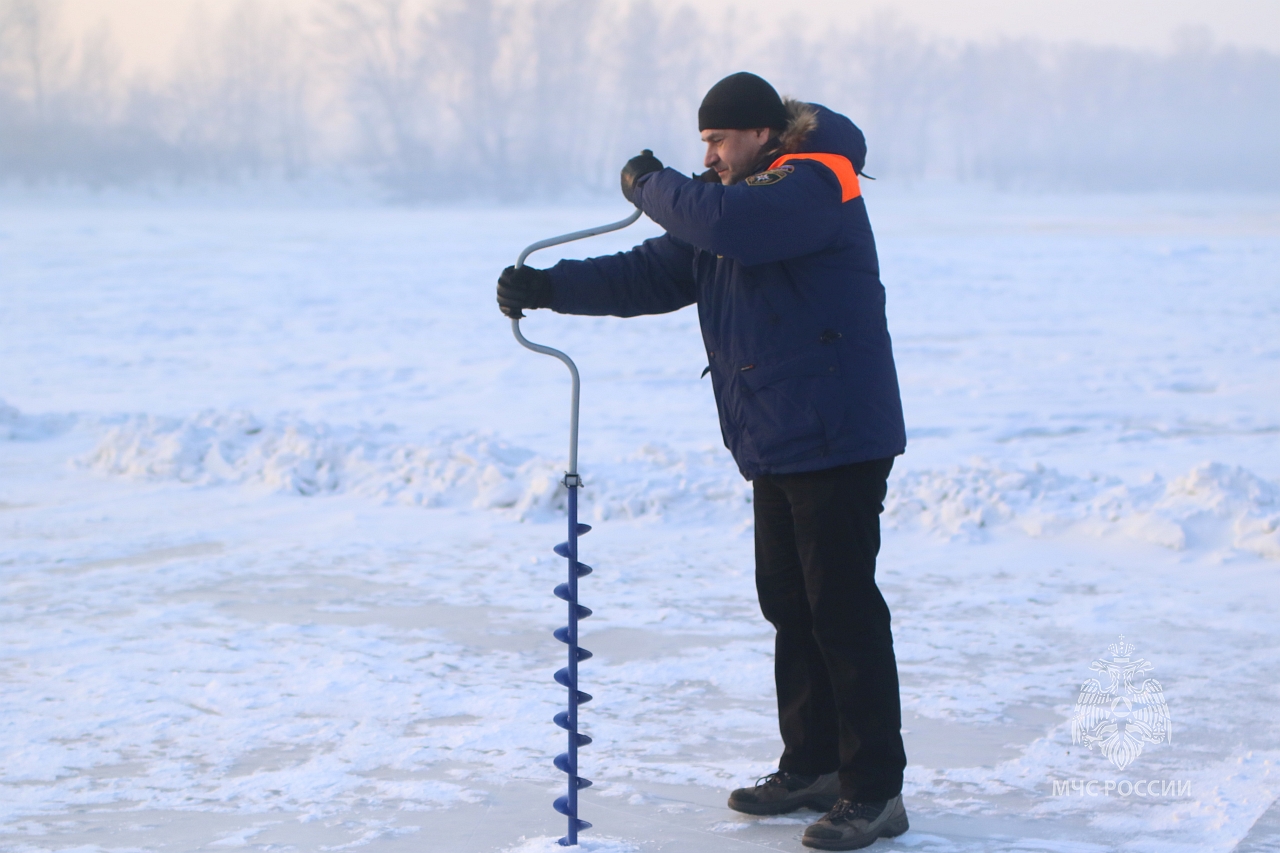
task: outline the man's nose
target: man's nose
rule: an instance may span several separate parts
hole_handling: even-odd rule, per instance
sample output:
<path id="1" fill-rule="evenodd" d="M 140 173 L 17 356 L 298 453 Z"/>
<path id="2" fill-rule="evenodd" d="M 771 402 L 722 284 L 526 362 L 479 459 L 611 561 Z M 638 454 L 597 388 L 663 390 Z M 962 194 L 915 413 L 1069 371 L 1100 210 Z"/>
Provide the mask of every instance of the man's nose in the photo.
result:
<path id="1" fill-rule="evenodd" d="M 709 147 L 704 158 L 704 167 L 711 168 L 715 166 L 719 161 L 718 155 Z"/>

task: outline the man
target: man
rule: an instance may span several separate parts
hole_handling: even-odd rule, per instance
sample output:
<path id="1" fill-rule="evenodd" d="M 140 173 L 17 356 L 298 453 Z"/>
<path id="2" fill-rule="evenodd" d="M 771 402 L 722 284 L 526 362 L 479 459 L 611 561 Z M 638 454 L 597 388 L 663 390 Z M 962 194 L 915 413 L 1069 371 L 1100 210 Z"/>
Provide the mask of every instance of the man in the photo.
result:
<path id="1" fill-rule="evenodd" d="M 560 313 L 623 316 L 664 313 L 697 303 L 724 440 L 754 491 L 756 578 L 761 610 L 776 629 L 775 675 L 783 750 L 778 771 L 730 795 L 729 807 L 751 814 L 779 814 L 810 806 L 828 813 L 804 832 L 806 846 L 837 850 L 855 849 L 906 831 L 908 824 L 900 793 L 906 759 L 900 733 L 900 703 L 888 608 L 874 580 L 882 503 L 893 458 L 905 450 L 905 433 L 874 242 L 858 182 L 866 151 L 862 134 L 848 119 L 821 106 L 782 99 L 767 81 L 745 72 L 729 76 L 710 89 L 698 112 L 708 171 L 694 180 L 662 165 L 649 150 L 628 162 L 622 173 L 623 194 L 668 232 L 625 253 L 557 264 L 549 270 L 507 268 L 499 279 L 498 302 L 510 317 L 522 309 L 549 307 Z"/>

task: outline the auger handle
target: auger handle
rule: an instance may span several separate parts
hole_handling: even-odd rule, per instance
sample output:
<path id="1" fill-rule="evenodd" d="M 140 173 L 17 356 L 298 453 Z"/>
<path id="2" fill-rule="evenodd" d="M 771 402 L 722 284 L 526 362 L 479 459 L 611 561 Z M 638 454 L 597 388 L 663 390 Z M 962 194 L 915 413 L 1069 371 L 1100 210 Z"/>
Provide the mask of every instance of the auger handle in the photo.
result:
<path id="1" fill-rule="evenodd" d="M 570 426 L 570 445 L 568 475 L 577 475 L 577 463 L 580 383 L 579 372 L 571 358 L 559 350 L 529 341 L 523 334 L 520 327 L 521 312 L 517 311 L 517 316 L 512 317 L 512 330 L 517 341 L 527 349 L 559 359 L 570 371 L 572 382 Z M 534 252 L 546 248 L 622 229 L 634 223 L 640 218 L 642 212 L 638 208 L 629 216 L 619 221 L 542 240 L 529 245 L 521 252 L 515 264 L 516 269 L 522 267 L 528 256 Z"/>

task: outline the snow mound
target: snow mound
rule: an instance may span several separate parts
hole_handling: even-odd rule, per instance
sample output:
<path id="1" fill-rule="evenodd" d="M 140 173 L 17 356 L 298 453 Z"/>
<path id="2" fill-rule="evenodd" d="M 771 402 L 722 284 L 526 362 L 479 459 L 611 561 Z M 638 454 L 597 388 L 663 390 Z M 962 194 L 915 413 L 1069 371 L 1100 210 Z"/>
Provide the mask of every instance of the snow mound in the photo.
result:
<path id="1" fill-rule="evenodd" d="M 153 480 L 173 480 L 200 485 L 245 484 L 298 495 L 354 494 L 391 504 L 512 511 L 522 518 L 546 519 L 564 512 L 561 463 L 480 432 L 438 432 L 424 445 L 405 444 L 394 427 L 335 427 L 283 416 L 267 422 L 248 414 L 207 411 L 183 419 L 136 415 L 113 427 L 81 463 L 97 472 Z M 1168 482 L 1156 474 L 1139 484 L 1100 474 L 1077 478 L 1040 465 L 1024 470 L 976 460 L 943 470 L 902 470 L 891 478 L 884 519 L 887 528 L 920 529 L 947 539 L 979 540 L 996 528 L 1013 528 L 1037 537 L 1073 529 L 1097 536 L 1118 535 L 1171 548 L 1231 548 L 1280 560 L 1280 485 L 1241 468 L 1207 462 Z M 751 491 L 722 450 L 681 451 L 648 443 L 626 457 L 588 467 L 580 509 L 585 519 L 660 517 L 736 523 L 749 521 Z"/>
<path id="2" fill-rule="evenodd" d="M 394 427 L 333 427 L 283 416 L 267 423 L 249 414 L 206 411 L 183 419 L 148 416 L 135 416 L 111 429 L 81 464 L 102 473 L 154 480 L 176 480 L 197 485 L 257 484 L 275 491 L 304 495 L 344 493 L 373 497 L 387 503 L 434 507 L 462 507 L 515 511 L 521 518 L 546 516 L 564 510 L 565 491 L 560 485 L 562 464 L 481 433 L 438 432 L 426 446 L 402 443 Z M 582 495 L 582 516 L 598 520 L 662 515 L 676 511 L 701 516 L 728 508 L 740 515 L 749 504 L 750 491 L 721 451 L 681 452 L 650 443 L 626 458 L 583 471 L 587 486 Z"/>
<path id="3" fill-rule="evenodd" d="M 46 415 L 34 416 L 22 414 L 19 410 L 0 399 L 0 440 L 32 441 L 52 437 L 68 429 L 74 422 L 74 417 L 66 415 Z"/>
<path id="4" fill-rule="evenodd" d="M 978 459 L 969 465 L 940 470 L 907 471 L 893 479 L 886 502 L 885 521 L 891 527 L 918 527 L 952 539 L 980 539 L 988 529 L 1010 524 L 1035 537 L 1075 527 L 1103 536 L 1117 534 L 1181 551 L 1189 547 L 1228 547 L 1280 560 L 1280 485 L 1241 468 L 1206 461 L 1171 482 L 1153 474 L 1145 483 L 1130 484 L 1111 476 L 1072 477 L 1039 465 L 1029 470 L 1001 468 Z"/>

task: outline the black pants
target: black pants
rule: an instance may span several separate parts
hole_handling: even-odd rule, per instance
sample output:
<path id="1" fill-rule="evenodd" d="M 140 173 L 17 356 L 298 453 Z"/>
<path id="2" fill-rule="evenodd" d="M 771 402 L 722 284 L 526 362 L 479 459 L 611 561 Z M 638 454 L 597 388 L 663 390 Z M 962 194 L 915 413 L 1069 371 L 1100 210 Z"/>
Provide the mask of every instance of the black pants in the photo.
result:
<path id="1" fill-rule="evenodd" d="M 902 740 L 899 690 L 888 608 L 873 578 L 880 544 L 879 517 L 893 460 L 889 458 L 808 473 L 759 477 L 753 482 L 757 587 L 763 615 L 776 629 L 775 674 L 783 749 L 779 770 L 803 774 L 823 774 L 839 769 L 842 796 L 857 801 L 885 800 L 900 794 L 906 758 Z"/>

